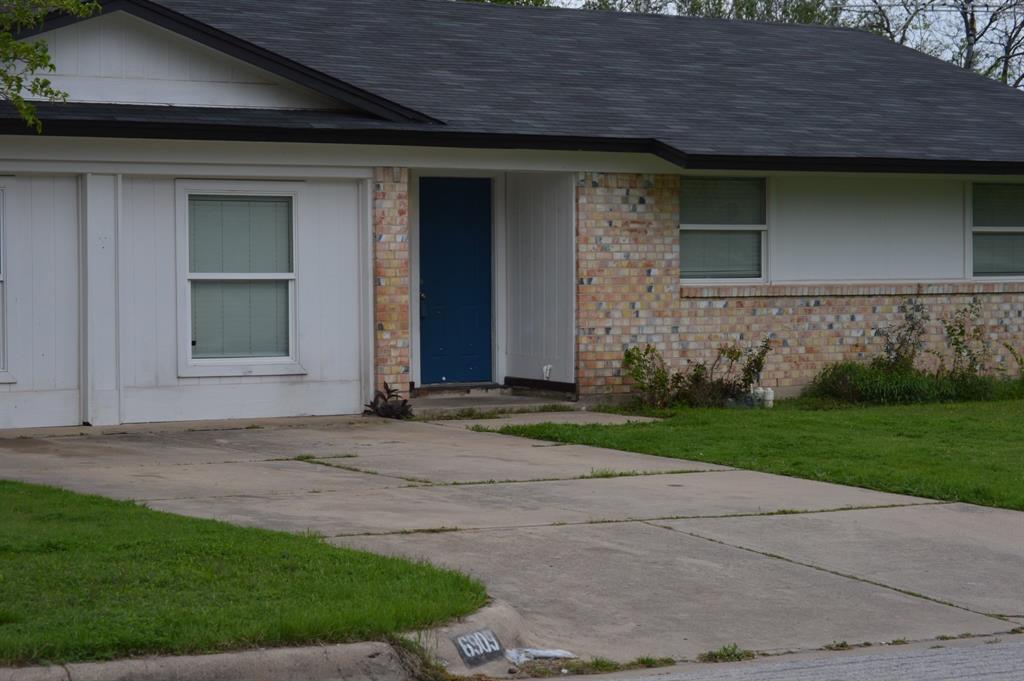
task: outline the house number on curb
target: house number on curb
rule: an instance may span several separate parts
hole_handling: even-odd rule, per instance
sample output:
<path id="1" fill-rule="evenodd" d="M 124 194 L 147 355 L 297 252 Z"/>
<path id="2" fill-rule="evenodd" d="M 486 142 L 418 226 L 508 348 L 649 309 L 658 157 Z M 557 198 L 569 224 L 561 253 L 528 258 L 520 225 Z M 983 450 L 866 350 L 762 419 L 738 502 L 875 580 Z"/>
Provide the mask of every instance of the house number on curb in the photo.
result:
<path id="1" fill-rule="evenodd" d="M 488 629 L 483 629 L 472 632 L 451 637 L 451 639 L 465 664 L 469 667 L 477 666 L 492 660 L 500 659 L 503 654 L 503 647 L 494 632 Z"/>

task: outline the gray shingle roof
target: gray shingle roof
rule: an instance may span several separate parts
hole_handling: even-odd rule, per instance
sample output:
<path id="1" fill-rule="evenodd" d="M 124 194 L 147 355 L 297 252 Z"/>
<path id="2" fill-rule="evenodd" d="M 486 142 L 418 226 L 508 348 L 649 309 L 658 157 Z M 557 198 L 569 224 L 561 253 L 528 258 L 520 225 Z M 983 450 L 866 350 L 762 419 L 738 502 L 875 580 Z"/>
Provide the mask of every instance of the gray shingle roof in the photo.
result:
<path id="1" fill-rule="evenodd" d="M 446 131 L 487 134 L 654 139 L 690 156 L 945 160 L 1024 164 L 1024 93 L 869 34 L 845 29 L 555 9 L 514 8 L 439 0 L 298 0 L 258 3 L 245 0 L 157 0 L 159 5 L 334 78 L 439 120 Z"/>

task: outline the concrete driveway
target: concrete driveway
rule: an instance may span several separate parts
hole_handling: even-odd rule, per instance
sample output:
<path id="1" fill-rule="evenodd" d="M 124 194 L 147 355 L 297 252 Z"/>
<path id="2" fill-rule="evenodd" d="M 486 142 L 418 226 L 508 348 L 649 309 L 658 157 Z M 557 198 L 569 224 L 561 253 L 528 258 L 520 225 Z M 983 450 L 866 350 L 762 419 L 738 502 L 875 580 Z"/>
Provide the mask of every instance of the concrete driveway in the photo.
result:
<path id="1" fill-rule="evenodd" d="M 50 432 L 0 438 L 0 476 L 142 502 L 155 509 L 289 531 L 317 530 L 338 545 L 421 558 L 460 569 L 483 579 L 492 595 L 510 603 L 523 618 L 530 643 L 625 660 L 646 654 L 684 659 L 729 643 L 764 652 L 813 650 L 836 641 L 875 643 L 1009 632 L 1024 618 L 1024 514 L 863 490 L 684 461 L 578 446 L 561 446 L 466 430 L 460 422 L 406 423 L 356 418 L 265 422 L 262 427 L 219 430 L 213 426 L 134 428 L 122 433 L 57 436 Z M 561 414 L 512 417 L 518 420 L 617 419 L 621 416 Z"/>

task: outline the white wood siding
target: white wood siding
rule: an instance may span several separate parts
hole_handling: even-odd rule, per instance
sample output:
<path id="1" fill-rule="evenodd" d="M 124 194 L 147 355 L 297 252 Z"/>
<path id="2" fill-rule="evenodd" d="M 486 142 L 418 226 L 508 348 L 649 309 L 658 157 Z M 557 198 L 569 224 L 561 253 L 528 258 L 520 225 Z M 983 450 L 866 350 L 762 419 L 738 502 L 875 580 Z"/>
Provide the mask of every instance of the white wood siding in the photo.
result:
<path id="1" fill-rule="evenodd" d="M 777 282 L 936 281 L 964 278 L 965 225 L 964 221 L 965 183 L 958 179 L 804 175 L 772 177 L 769 198 L 769 278 Z"/>
<path id="2" fill-rule="evenodd" d="M 7 371 L 14 382 L 0 384 L 0 428 L 48 425 L 70 425 L 80 423 L 79 386 L 79 207 L 77 178 L 65 176 L 0 177 L 0 186 L 4 186 L 4 248 L 6 311 L 6 339 Z"/>
<path id="3" fill-rule="evenodd" d="M 296 86 L 277 76 L 179 35 L 122 12 L 113 12 L 44 33 L 38 37 L 47 41 L 57 72 L 48 76 L 55 86 L 69 93 L 71 101 L 88 102 L 270 108 L 339 108 L 337 102 L 315 92 Z"/>
<path id="4" fill-rule="evenodd" d="M 506 229 L 507 279 L 506 372 L 507 376 L 570 383 L 575 383 L 574 344 L 574 297 L 575 293 L 574 218 L 575 187 L 572 174 L 510 173 L 507 177 L 507 224 Z M 550 376 L 544 376 L 544 367 L 550 365 Z"/>
<path id="5" fill-rule="evenodd" d="M 124 207 L 120 229 L 120 358 L 122 389 L 122 421 L 128 422 L 348 413 L 360 412 L 362 401 L 361 370 L 362 344 L 361 332 L 360 229 L 363 219 L 361 184 L 356 181 L 308 181 L 304 194 L 306 205 L 299 207 L 295 236 L 297 274 L 296 297 L 298 359 L 307 373 L 301 376 L 264 376 L 179 378 L 176 328 L 175 187 L 173 178 L 125 177 L 122 189 Z"/>

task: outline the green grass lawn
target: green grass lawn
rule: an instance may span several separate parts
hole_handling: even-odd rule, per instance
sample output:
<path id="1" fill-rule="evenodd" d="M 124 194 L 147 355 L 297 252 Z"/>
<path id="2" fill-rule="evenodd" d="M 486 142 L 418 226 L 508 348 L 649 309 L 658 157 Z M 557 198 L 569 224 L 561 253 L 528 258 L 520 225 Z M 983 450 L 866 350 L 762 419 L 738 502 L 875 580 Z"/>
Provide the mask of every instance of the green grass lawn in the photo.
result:
<path id="1" fill-rule="evenodd" d="M 1024 400 L 883 407 L 857 407 L 814 411 L 783 402 L 771 410 L 708 409 L 679 409 L 661 422 L 615 426 L 545 424 L 503 427 L 501 433 L 559 442 L 574 443 L 722 464 L 736 467 L 936 499 L 1024 510 Z"/>
<path id="2" fill-rule="evenodd" d="M 260 646 L 365 640 L 422 627 L 472 612 L 486 602 L 484 586 L 460 574 L 422 564 L 334 547 L 316 537 L 236 527 L 223 523 L 156 512 L 137 505 L 43 487 L 0 481 L 0 665 L 99 660 L 148 653 L 195 653 Z"/>

